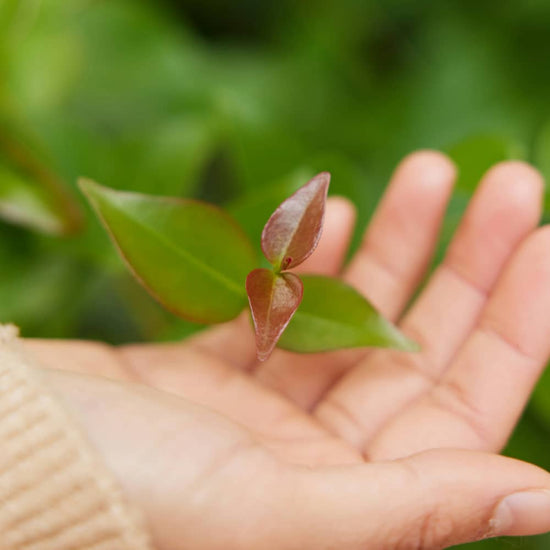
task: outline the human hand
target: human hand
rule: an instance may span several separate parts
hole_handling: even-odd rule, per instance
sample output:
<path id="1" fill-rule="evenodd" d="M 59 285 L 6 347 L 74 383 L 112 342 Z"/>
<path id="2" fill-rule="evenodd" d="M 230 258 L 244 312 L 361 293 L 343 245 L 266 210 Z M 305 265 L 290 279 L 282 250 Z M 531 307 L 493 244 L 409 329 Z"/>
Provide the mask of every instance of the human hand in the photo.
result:
<path id="1" fill-rule="evenodd" d="M 453 166 L 439 153 L 418 151 L 401 162 L 364 238 L 364 243 L 342 276 L 366 295 L 386 316 L 399 321 L 403 331 L 422 344 L 421 353 L 409 354 L 388 350 L 347 350 L 329 354 L 301 356 L 278 350 L 265 364 L 256 364 L 253 334 L 246 316 L 179 344 L 125 346 L 117 349 L 93 343 L 28 341 L 44 365 L 101 376 L 93 377 L 50 371 L 47 379 L 71 408 L 132 499 L 145 511 L 158 549 L 198 548 L 265 549 L 337 548 L 342 549 L 435 549 L 488 536 L 534 534 L 550 528 L 550 475 L 533 466 L 491 454 L 501 450 L 519 416 L 550 351 L 550 228 L 537 229 L 543 186 L 540 176 L 525 164 L 508 161 L 488 172 L 470 205 L 445 258 L 409 311 L 402 314 L 428 266 L 454 179 Z M 324 234 L 317 251 L 304 265 L 304 269 L 334 275 L 339 274 L 353 227 L 353 209 L 345 200 L 330 200 Z"/>

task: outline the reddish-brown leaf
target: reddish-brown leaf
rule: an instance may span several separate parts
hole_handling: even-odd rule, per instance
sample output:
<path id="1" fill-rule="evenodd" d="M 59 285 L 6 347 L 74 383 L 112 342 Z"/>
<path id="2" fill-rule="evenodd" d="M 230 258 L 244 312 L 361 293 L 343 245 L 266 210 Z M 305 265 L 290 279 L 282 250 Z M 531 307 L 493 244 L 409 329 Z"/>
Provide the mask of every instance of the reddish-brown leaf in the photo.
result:
<path id="1" fill-rule="evenodd" d="M 267 222 L 262 233 L 262 249 L 266 257 L 278 271 L 292 268 L 298 265 L 311 255 L 318 243 L 321 233 L 324 215 L 326 198 L 331 175 L 327 172 L 321 172 L 298 190 L 278 207 Z"/>
<path id="2" fill-rule="evenodd" d="M 258 360 L 263 361 L 267 359 L 273 350 L 278 340 L 301 302 L 303 294 L 303 286 L 299 277 L 291 273 L 276 274 L 270 270 L 260 268 L 250 272 L 246 281 L 246 287 L 255 328 Z"/>

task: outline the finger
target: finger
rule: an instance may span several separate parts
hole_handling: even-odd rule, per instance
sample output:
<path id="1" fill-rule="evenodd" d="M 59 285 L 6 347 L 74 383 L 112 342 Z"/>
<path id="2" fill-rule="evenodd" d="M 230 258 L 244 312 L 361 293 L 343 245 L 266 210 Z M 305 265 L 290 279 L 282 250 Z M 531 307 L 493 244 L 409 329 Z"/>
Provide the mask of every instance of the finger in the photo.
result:
<path id="1" fill-rule="evenodd" d="M 368 451 L 376 457 L 399 456 L 434 446 L 458 447 L 474 449 L 497 450 L 503 447 L 519 417 L 550 353 L 550 230 L 548 226 L 536 231 L 522 246 L 501 279 L 479 323 L 442 381 L 416 405 L 397 418 L 373 442 Z M 410 435 L 414 425 L 415 436 Z"/>
<path id="2" fill-rule="evenodd" d="M 352 236 L 355 223 L 355 210 L 351 202 L 342 197 L 330 197 L 327 201 L 324 228 L 318 247 L 315 251 L 300 267 L 299 271 L 314 272 L 327 275 L 335 275 L 340 271 Z M 231 363 L 241 369 L 248 370 L 256 365 L 256 350 L 253 329 L 249 319 L 249 314 L 247 310 L 234 321 L 227 323 L 204 332 L 193 338 L 188 342 L 193 346 Z"/>
<path id="3" fill-rule="evenodd" d="M 281 500 L 286 507 L 279 520 L 280 548 L 337 548 L 345 550 L 404 548 L 423 550 L 433 550 L 493 536 L 539 534 L 550 530 L 550 475 L 537 467 L 504 457 L 464 451 L 430 451 L 401 461 L 297 472 L 288 484 L 278 483 L 285 497 Z"/>
<path id="4" fill-rule="evenodd" d="M 387 317 L 394 319 L 400 314 L 411 297 L 431 258 L 436 244 L 440 227 L 451 192 L 455 177 L 455 167 L 445 155 L 434 151 L 418 151 L 408 156 L 400 163 L 384 196 L 367 230 L 361 247 L 351 262 L 345 274 L 345 279 L 359 290 Z"/>
<path id="5" fill-rule="evenodd" d="M 402 330 L 420 343 L 422 351 L 416 354 L 387 351 L 378 351 L 372 354 L 336 386 L 319 408 L 318 416 L 335 431 L 362 449 L 386 423 L 412 401 L 425 392 L 443 375 L 450 361 L 474 327 L 500 272 L 518 245 L 536 227 L 540 214 L 543 184 L 541 177 L 533 168 L 521 162 L 508 162 L 498 165 L 487 173 L 467 210 L 443 263 L 435 272 L 421 296 L 402 322 Z"/>
<path id="6" fill-rule="evenodd" d="M 443 264 L 437 270 L 412 310 L 401 323 L 401 328 L 421 344 L 423 352 L 420 356 L 425 367 L 427 377 L 437 379 L 475 325 L 478 317 L 504 266 L 522 241 L 537 226 L 541 214 L 544 183 L 539 173 L 526 163 L 515 161 L 499 163 L 486 174 L 452 241 Z"/>
<path id="7" fill-rule="evenodd" d="M 368 228 L 361 247 L 352 260 L 344 275 L 345 279 L 363 293 L 387 316 L 393 318 L 397 317 L 410 298 L 432 255 L 436 242 L 438 232 L 451 191 L 455 173 L 454 165 L 442 154 L 434 151 L 418 151 L 405 158 L 394 173 L 392 180 Z M 365 350 L 348 350 L 344 352 L 298 357 L 282 352 L 275 354 L 261 369 L 259 376 L 262 382 L 276 389 L 303 408 L 310 410 L 338 378 L 365 355 Z"/>
<path id="8" fill-rule="evenodd" d="M 427 453 L 392 463 L 315 469 L 291 467 L 273 459 L 240 427 L 201 407 L 142 388 L 51 371 L 43 373 L 47 386 L 58 395 L 122 486 L 127 497 L 142 510 L 148 521 L 153 539 L 157 547 L 191 547 L 226 548 L 229 539 L 241 548 L 338 548 L 345 550 L 396 548 L 414 548 L 428 550 L 488 535 L 523 535 L 539 533 L 549 529 L 550 507 L 548 500 L 550 481 L 547 473 L 533 466 L 510 459 L 470 452 L 446 451 Z M 250 484 L 251 471 L 255 482 Z"/>

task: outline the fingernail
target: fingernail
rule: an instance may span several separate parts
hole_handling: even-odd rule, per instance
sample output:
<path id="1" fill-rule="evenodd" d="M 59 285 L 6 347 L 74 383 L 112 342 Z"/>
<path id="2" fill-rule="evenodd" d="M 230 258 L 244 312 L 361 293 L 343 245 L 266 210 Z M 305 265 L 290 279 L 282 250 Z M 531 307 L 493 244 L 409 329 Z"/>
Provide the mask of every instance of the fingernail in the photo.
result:
<path id="1" fill-rule="evenodd" d="M 513 494 L 504 498 L 498 505 L 490 522 L 491 532 L 492 536 L 518 536 L 540 534 L 550 531 L 550 491 L 546 490 L 532 490 Z"/>

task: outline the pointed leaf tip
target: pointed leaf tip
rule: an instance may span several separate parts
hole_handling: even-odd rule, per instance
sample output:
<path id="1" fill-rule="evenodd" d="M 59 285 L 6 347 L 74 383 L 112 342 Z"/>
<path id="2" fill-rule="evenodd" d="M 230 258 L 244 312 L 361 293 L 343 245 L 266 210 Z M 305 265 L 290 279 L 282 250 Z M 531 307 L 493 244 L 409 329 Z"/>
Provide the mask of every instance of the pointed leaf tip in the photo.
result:
<path id="1" fill-rule="evenodd" d="M 246 281 L 246 287 L 255 328 L 257 353 L 258 359 L 263 362 L 270 356 L 278 340 L 294 314 L 302 299 L 303 293 L 303 286 L 299 277 L 291 273 L 275 274 L 271 270 L 259 268 L 250 272 Z"/>
<path id="2" fill-rule="evenodd" d="M 264 255 L 278 271 L 294 268 L 310 256 L 317 246 L 321 235 L 330 176 L 329 172 L 322 172 L 308 182 L 277 207 L 263 229 L 261 242 Z"/>

